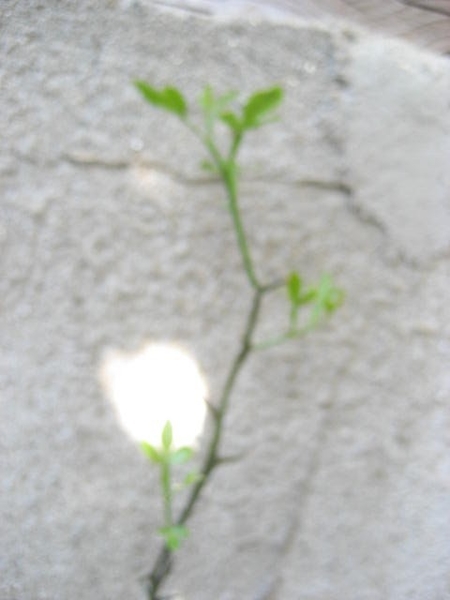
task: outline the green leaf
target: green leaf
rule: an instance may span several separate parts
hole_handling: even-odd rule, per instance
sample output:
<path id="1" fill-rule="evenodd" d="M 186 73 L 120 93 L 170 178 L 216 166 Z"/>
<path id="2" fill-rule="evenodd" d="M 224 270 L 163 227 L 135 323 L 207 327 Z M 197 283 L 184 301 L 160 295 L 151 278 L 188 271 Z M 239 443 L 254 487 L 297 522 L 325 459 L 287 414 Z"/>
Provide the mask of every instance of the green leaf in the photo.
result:
<path id="1" fill-rule="evenodd" d="M 325 303 L 325 307 L 328 312 L 333 312 L 343 304 L 345 298 L 345 294 L 343 290 L 339 288 L 333 287 L 329 292 L 326 298 Z"/>
<path id="2" fill-rule="evenodd" d="M 317 295 L 317 289 L 313 288 L 308 288 L 304 293 L 299 296 L 298 303 L 299 306 L 302 305 L 312 302 L 316 297 Z"/>
<path id="3" fill-rule="evenodd" d="M 302 285 L 301 278 L 297 272 L 292 272 L 289 276 L 287 282 L 287 286 L 288 296 L 292 305 L 298 305 L 300 297 L 300 293 Z"/>
<path id="4" fill-rule="evenodd" d="M 204 89 L 202 94 L 199 100 L 200 105 L 205 111 L 216 115 L 221 112 L 225 111 L 226 107 L 236 98 L 237 94 L 236 92 L 231 91 L 216 97 L 211 87 L 212 86 L 207 85 Z"/>
<path id="5" fill-rule="evenodd" d="M 146 455 L 152 462 L 156 463 L 160 463 L 162 460 L 162 458 L 160 454 L 156 448 L 150 444 L 144 441 L 145 442 L 141 442 L 141 448 Z"/>
<path id="6" fill-rule="evenodd" d="M 183 96 L 179 90 L 173 87 L 167 87 L 161 90 L 155 88 L 143 81 L 138 80 L 135 83 L 136 88 L 138 89 L 146 101 L 158 107 L 174 113 L 183 119 L 187 114 L 187 105 Z"/>
<path id="7" fill-rule="evenodd" d="M 193 449 L 188 447 L 182 447 L 172 452 L 170 456 L 170 462 L 173 464 L 183 464 L 187 462 L 192 459 L 193 453 Z"/>
<path id="8" fill-rule="evenodd" d="M 204 479 L 204 475 L 200 473 L 194 471 L 187 474 L 182 483 L 186 486 L 192 485 L 201 481 Z"/>
<path id="9" fill-rule="evenodd" d="M 135 87 L 139 90 L 144 99 L 150 103 L 156 106 L 161 106 L 161 93 L 155 88 L 154 88 L 147 83 L 140 80 L 134 82 Z"/>
<path id="10" fill-rule="evenodd" d="M 231 102 L 236 99 L 237 95 L 238 95 L 236 92 L 232 91 L 227 93 L 226 93 L 218 97 L 216 101 L 216 107 L 217 113 L 221 113 L 224 112 Z"/>
<path id="11" fill-rule="evenodd" d="M 170 450 L 172 444 L 173 436 L 172 426 L 170 422 L 171 421 L 167 421 L 163 429 L 161 439 L 163 448 L 167 451 Z"/>
<path id="12" fill-rule="evenodd" d="M 206 131 L 211 138 L 213 135 L 213 130 L 216 120 L 221 118 L 220 115 L 225 112 L 231 101 L 236 97 L 236 93 L 230 92 L 217 97 L 215 96 L 211 86 L 206 86 L 199 100 L 200 106 L 202 107 L 205 121 Z"/>
<path id="13" fill-rule="evenodd" d="M 329 275 L 324 274 L 321 279 L 315 292 L 314 303 L 310 319 L 310 326 L 314 326 L 322 319 L 324 315 L 333 313 L 343 303 L 345 296 L 343 290 L 335 286 L 332 279 Z"/>
<path id="14" fill-rule="evenodd" d="M 200 97 L 199 102 L 200 106 L 207 112 L 211 111 L 214 105 L 214 94 L 212 89 L 210 85 L 206 85 Z"/>
<path id="15" fill-rule="evenodd" d="M 187 113 L 187 105 L 185 100 L 183 96 L 180 91 L 175 88 L 171 87 L 167 87 L 163 90 L 164 100 L 164 107 L 169 110 L 177 114 L 181 117 L 185 117 Z"/>
<path id="16" fill-rule="evenodd" d="M 263 118 L 267 117 L 269 113 L 273 111 L 281 103 L 283 96 L 283 91 L 279 86 L 257 92 L 249 98 L 243 110 L 243 126 L 248 129 L 260 127 L 262 125 L 266 122 Z"/>
<path id="17" fill-rule="evenodd" d="M 321 306 L 322 309 L 326 309 L 329 297 L 333 290 L 333 283 L 331 278 L 328 274 L 324 274 L 321 278 L 317 290 L 317 304 Z"/>
<path id="18" fill-rule="evenodd" d="M 231 112 L 225 112 L 220 114 L 220 118 L 233 132 L 239 133 L 242 129 L 242 124 L 238 116 Z"/>
<path id="19" fill-rule="evenodd" d="M 189 531 L 186 526 L 180 525 L 172 525 L 174 526 L 165 527 L 158 530 L 158 532 L 164 539 L 167 547 L 170 551 L 174 551 L 178 549 L 183 541 L 189 536 Z"/>

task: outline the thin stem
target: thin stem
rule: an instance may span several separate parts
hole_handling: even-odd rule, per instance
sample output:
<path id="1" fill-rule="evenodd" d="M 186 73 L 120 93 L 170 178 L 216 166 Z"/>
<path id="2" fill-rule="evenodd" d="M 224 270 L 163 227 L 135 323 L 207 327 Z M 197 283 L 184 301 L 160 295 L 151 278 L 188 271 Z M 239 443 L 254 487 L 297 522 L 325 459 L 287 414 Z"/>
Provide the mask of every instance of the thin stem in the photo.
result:
<path id="1" fill-rule="evenodd" d="M 229 154 L 229 160 L 230 164 L 231 162 L 235 163 L 237 155 L 240 145 L 242 141 L 243 134 L 242 130 L 234 134 Z"/>
<path id="2" fill-rule="evenodd" d="M 221 171 L 221 175 L 226 188 L 230 210 L 237 238 L 238 245 L 247 277 L 252 287 L 256 290 L 260 290 L 262 287 L 258 280 L 254 270 L 253 263 L 248 245 L 246 236 L 238 204 L 237 193 L 236 168 L 235 161 L 226 163 Z"/>
<path id="3" fill-rule="evenodd" d="M 203 488 L 209 480 L 213 471 L 220 463 L 219 451 L 223 430 L 224 420 L 228 409 L 230 398 L 238 376 L 252 350 L 252 337 L 257 324 L 261 306 L 262 296 L 270 290 L 257 289 L 254 293 L 253 300 L 247 319 L 240 346 L 230 367 L 218 405 L 215 410 L 215 414 L 213 430 L 201 471 L 203 477 L 194 485 L 176 522 L 177 525 L 183 525 L 191 515 L 196 505 Z M 171 552 L 164 545 L 160 551 L 153 568 L 148 577 L 148 600 L 158 600 L 157 592 L 160 586 L 170 573 L 172 566 L 172 559 Z"/>
<path id="4" fill-rule="evenodd" d="M 290 329 L 291 331 L 295 331 L 298 315 L 299 306 L 295 303 L 291 303 L 290 318 Z"/>
<path id="5" fill-rule="evenodd" d="M 280 335 L 262 342 L 259 342 L 252 345 L 252 350 L 257 351 L 266 350 L 286 342 L 290 340 L 299 338 L 304 336 L 311 332 L 317 325 L 317 323 L 311 323 L 306 325 L 300 329 L 291 329 L 284 333 Z"/>
<path id="6" fill-rule="evenodd" d="M 236 168 L 236 159 L 239 148 L 242 141 L 242 132 L 236 134 L 233 137 L 228 155 L 228 158 L 224 158 L 217 147 L 213 138 L 210 127 L 203 136 L 196 126 L 186 121 L 184 122 L 189 129 L 200 141 L 209 153 L 224 184 L 227 194 L 229 206 L 237 239 L 239 249 L 242 259 L 245 272 L 252 287 L 256 290 L 263 288 L 256 276 L 242 220 L 238 203 Z"/>
<path id="7" fill-rule="evenodd" d="M 170 462 L 169 457 L 161 463 L 161 484 L 163 492 L 164 516 L 164 527 L 171 527 L 173 523 L 172 506 L 171 474 Z"/>
<path id="8" fill-rule="evenodd" d="M 158 600 L 157 592 L 161 584 L 167 577 L 171 571 L 173 563 L 173 558 L 172 553 L 165 544 L 161 548 L 152 570 L 147 579 L 147 592 L 148 600 Z"/>
<path id="9" fill-rule="evenodd" d="M 260 351 L 269 349 L 282 344 L 289 340 L 290 340 L 301 335 L 301 332 L 289 332 L 262 342 L 257 343 L 252 346 L 253 351 Z"/>
<path id="10" fill-rule="evenodd" d="M 201 470 L 203 477 L 194 487 L 186 504 L 180 515 L 177 524 L 184 524 L 190 515 L 195 505 L 197 498 L 208 479 L 210 474 L 217 465 L 219 461 L 218 453 L 223 430 L 223 423 L 229 404 L 230 397 L 238 375 L 245 363 L 248 356 L 252 349 L 251 339 L 256 325 L 259 314 L 263 292 L 257 290 L 255 292 L 251 309 L 249 313 L 246 326 L 240 347 L 231 365 L 217 409 L 212 436 L 204 462 Z"/>
<path id="11" fill-rule="evenodd" d="M 208 126 L 205 136 L 193 125 L 186 121 L 186 125 L 201 142 L 209 153 L 226 189 L 231 215 L 246 276 L 253 290 L 253 299 L 239 347 L 229 369 L 218 405 L 211 408 L 213 420 L 213 429 L 201 470 L 202 478 L 192 487 L 175 525 L 184 525 L 191 515 L 205 486 L 209 480 L 213 471 L 221 462 L 219 453 L 225 418 L 237 379 L 250 354 L 255 348 L 251 342 L 257 324 L 264 295 L 284 284 L 276 281 L 262 286 L 256 276 L 238 204 L 236 157 L 242 140 L 242 133 L 236 134 L 233 138 L 227 158 L 223 156 L 214 141 L 212 128 Z M 164 545 L 160 550 L 153 568 L 148 577 L 148 600 L 158 600 L 158 589 L 171 572 L 173 560 L 172 552 Z M 162 475 L 166 526 L 171 526 L 173 522 L 170 482 L 170 465 Z"/>
<path id="12" fill-rule="evenodd" d="M 285 280 L 279 279 L 281 280 L 275 280 L 267 284 L 261 285 L 260 288 L 262 292 L 271 292 L 285 287 L 286 283 Z"/>

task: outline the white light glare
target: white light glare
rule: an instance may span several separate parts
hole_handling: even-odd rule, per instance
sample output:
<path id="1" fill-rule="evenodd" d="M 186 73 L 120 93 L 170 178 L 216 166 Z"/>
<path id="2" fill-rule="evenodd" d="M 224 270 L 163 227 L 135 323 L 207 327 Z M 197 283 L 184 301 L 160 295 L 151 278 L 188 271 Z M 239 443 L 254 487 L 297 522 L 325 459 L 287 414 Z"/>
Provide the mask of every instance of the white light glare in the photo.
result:
<path id="1" fill-rule="evenodd" d="M 207 386 L 196 362 L 184 349 L 172 344 L 153 343 L 147 345 L 140 351 L 132 354 L 116 351 L 109 351 L 103 362 L 100 375 L 103 386 L 116 411 L 121 425 L 132 438 L 139 441 L 145 441 L 160 447 L 162 430 L 168 419 L 172 425 L 175 446 L 191 446 L 195 443 L 202 431 L 206 414 L 206 404 Z"/>

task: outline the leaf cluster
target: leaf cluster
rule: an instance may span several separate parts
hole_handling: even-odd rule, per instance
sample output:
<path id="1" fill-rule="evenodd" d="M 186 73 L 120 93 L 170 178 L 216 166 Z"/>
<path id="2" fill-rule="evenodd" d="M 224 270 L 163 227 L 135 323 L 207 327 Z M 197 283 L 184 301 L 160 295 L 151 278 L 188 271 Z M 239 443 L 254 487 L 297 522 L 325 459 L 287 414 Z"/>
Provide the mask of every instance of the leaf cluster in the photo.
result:
<path id="1" fill-rule="evenodd" d="M 153 87 L 144 81 L 138 80 L 135 85 L 146 101 L 159 108 L 161 108 L 173 113 L 182 118 L 186 117 L 188 110 L 186 100 L 178 89 L 169 86 L 159 90 Z"/>
<path id="2" fill-rule="evenodd" d="M 160 554 L 150 575 L 149 600 L 157 600 L 157 589 L 170 572 L 170 562 L 166 560 L 167 554 L 178 549 L 189 534 L 185 524 L 214 468 L 226 460 L 220 458 L 220 449 L 224 419 L 236 380 L 251 351 L 266 349 L 308 332 L 339 307 L 344 299 L 344 292 L 335 285 L 331 277 L 325 273 L 316 285 L 306 287 L 297 272 L 290 273 L 285 282 L 262 283 L 255 270 L 239 205 L 238 182 L 239 169 L 237 154 L 245 134 L 276 120 L 276 111 L 283 98 L 283 89 L 278 86 L 256 91 L 241 103 L 237 93 L 216 94 L 209 85 L 205 87 L 198 100 L 203 119 L 200 125 L 193 121 L 189 103 L 180 91 L 173 87 L 155 88 L 143 80 L 135 81 L 136 88 L 147 102 L 178 117 L 200 142 L 206 151 L 208 159 L 202 162 L 202 167 L 217 174 L 226 192 L 228 206 L 244 271 L 253 293 L 253 300 L 240 346 L 231 366 L 218 402 L 212 409 L 214 420 L 212 432 L 200 473 L 191 470 L 180 485 L 174 485 L 172 479 L 172 467 L 185 464 L 193 457 L 192 449 L 187 447 L 174 448 L 172 426 L 168 421 L 162 431 L 160 448 L 143 442 L 141 447 L 151 462 L 159 466 L 162 496 L 164 504 L 164 526 L 158 530 L 165 542 L 164 550 Z M 277 338 L 256 344 L 254 338 L 264 295 L 285 285 L 290 308 L 289 329 Z M 172 517 L 172 497 L 174 492 L 187 486 L 192 486 L 189 496 L 177 520 Z M 223 150 L 223 138 L 217 139 L 215 126 L 222 126 L 228 133 L 228 146 Z M 310 311 L 305 325 L 299 325 L 301 311 L 307 305 Z"/>
<path id="3" fill-rule="evenodd" d="M 173 465 L 180 465 L 185 463 L 192 459 L 193 455 L 193 449 L 189 447 L 173 448 L 173 432 L 171 422 L 167 421 L 162 431 L 161 438 L 161 447 L 158 448 L 145 441 L 141 442 L 141 447 L 147 457 L 154 463 L 158 464 L 169 463 Z"/>
<path id="4" fill-rule="evenodd" d="M 305 287 L 301 278 L 298 272 L 292 272 L 288 277 L 286 283 L 287 294 L 290 304 L 290 324 L 289 335 L 294 336 L 301 332 L 298 327 L 299 312 L 302 307 L 306 305 L 311 305 L 311 311 L 306 330 L 309 330 L 318 325 L 321 319 L 331 314 L 343 304 L 345 297 L 344 291 L 335 285 L 330 275 L 326 274 L 323 275 L 316 286 Z"/>
<path id="5" fill-rule="evenodd" d="M 162 493 L 165 505 L 166 522 L 164 527 L 160 528 L 157 532 L 164 538 L 167 548 L 171 551 L 178 549 L 181 544 L 188 536 L 188 529 L 183 525 L 173 523 L 171 506 L 174 492 L 179 491 L 196 483 L 202 479 L 202 475 L 194 470 L 187 473 L 181 483 L 175 485 L 172 480 L 172 473 L 171 468 L 175 465 L 182 465 L 190 461 L 193 457 L 193 448 L 185 446 L 176 449 L 173 443 L 173 429 L 170 421 L 167 421 L 162 431 L 161 438 L 161 446 L 157 447 L 145 441 L 141 442 L 141 447 L 144 453 L 151 462 L 158 465 L 160 469 Z"/>
<path id="6" fill-rule="evenodd" d="M 158 530 L 158 532 L 164 540 L 167 548 L 172 552 L 179 549 L 183 541 L 187 539 L 189 535 L 189 531 L 187 527 L 183 525 L 170 525 L 172 526 L 163 527 Z"/>
<path id="7" fill-rule="evenodd" d="M 280 105 L 283 98 L 283 91 L 281 87 L 277 86 L 255 92 L 239 107 L 233 109 L 231 105 L 239 97 L 235 91 L 220 95 L 216 95 L 210 86 L 206 86 L 199 99 L 199 104 L 203 112 L 205 125 L 206 137 L 211 138 L 215 124 L 218 120 L 228 127 L 232 135 L 235 145 L 241 138 L 245 131 L 258 128 L 275 120 L 274 110 Z M 156 107 L 172 113 L 184 120 L 188 117 L 190 111 L 187 101 L 181 91 L 174 87 L 155 88 L 143 80 L 139 80 L 134 83 L 145 100 Z"/>
<path id="8" fill-rule="evenodd" d="M 266 90 L 259 91 L 250 96 L 243 106 L 241 111 L 221 110 L 219 104 L 217 114 L 221 121 L 226 124 L 235 135 L 240 135 L 247 130 L 256 129 L 274 120 L 273 112 L 279 105 L 283 98 L 283 92 L 281 88 L 277 86 Z M 220 96 L 219 101 L 224 98 Z"/>

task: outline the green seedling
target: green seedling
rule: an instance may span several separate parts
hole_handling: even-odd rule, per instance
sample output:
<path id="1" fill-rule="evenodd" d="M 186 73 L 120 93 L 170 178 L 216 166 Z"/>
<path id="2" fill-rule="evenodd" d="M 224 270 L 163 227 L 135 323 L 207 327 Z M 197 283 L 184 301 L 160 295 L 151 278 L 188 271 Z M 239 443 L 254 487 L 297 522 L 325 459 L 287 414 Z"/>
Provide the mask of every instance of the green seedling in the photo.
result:
<path id="1" fill-rule="evenodd" d="M 172 482 L 172 466 L 190 461 L 193 451 L 188 448 L 174 449 L 172 439 L 172 426 L 167 422 L 163 430 L 160 449 L 143 443 L 143 450 L 152 462 L 159 466 L 161 491 L 164 508 L 164 525 L 158 532 L 164 537 L 164 543 L 147 578 L 148 600 L 161 600 L 158 591 L 171 572 L 174 552 L 188 536 L 187 522 L 197 504 L 203 489 L 215 468 L 230 461 L 220 454 L 224 420 L 238 376 L 253 351 L 266 349 L 304 335 L 318 326 L 341 305 L 344 299 L 343 291 L 335 285 L 330 275 L 323 275 L 316 285 L 305 287 L 299 274 L 295 271 L 282 280 L 263 282 L 257 274 L 248 242 L 238 200 L 239 167 L 238 153 L 247 134 L 278 119 L 277 112 L 283 99 L 283 90 L 279 85 L 257 91 L 241 103 L 237 93 L 216 94 L 210 86 L 205 87 L 199 99 L 201 118 L 199 123 L 195 121 L 186 99 L 180 91 L 173 87 L 156 88 L 144 81 L 136 81 L 135 86 L 148 103 L 177 117 L 196 137 L 207 155 L 200 166 L 219 178 L 224 189 L 243 269 L 250 287 L 251 301 L 237 354 L 232 358 L 224 386 L 215 403 L 208 403 L 213 432 L 204 449 L 200 472 L 190 472 L 179 485 Z M 287 293 L 289 321 L 288 329 L 272 340 L 256 342 L 254 338 L 259 319 L 263 299 L 269 294 L 284 287 Z M 176 490 L 188 488 L 187 498 L 179 514 L 174 518 L 172 497 Z M 221 128 L 229 132 L 225 149 L 219 144 L 217 131 Z"/>
<path id="2" fill-rule="evenodd" d="M 324 274 L 317 285 L 304 289 L 302 280 L 297 272 L 292 272 L 287 280 L 287 291 L 290 304 L 290 316 L 289 329 L 285 337 L 295 337 L 314 328 L 319 324 L 321 320 L 329 315 L 342 305 L 345 296 L 343 290 L 335 286 L 332 279 L 328 274 Z M 311 305 L 311 310 L 308 322 L 303 328 L 299 328 L 299 311 L 306 305 Z"/>
<path id="3" fill-rule="evenodd" d="M 173 443 L 173 434 L 171 422 L 167 421 L 162 431 L 161 440 L 161 447 L 157 448 L 144 441 L 141 444 L 142 449 L 150 461 L 158 465 L 160 470 L 160 483 L 163 501 L 164 525 L 157 532 L 164 538 L 167 548 L 171 551 L 177 550 L 180 546 L 183 540 L 187 538 L 189 533 L 187 528 L 183 525 L 174 523 L 173 516 L 173 497 L 175 492 L 185 488 L 197 482 L 201 479 L 201 475 L 194 471 L 187 474 L 181 484 L 174 484 L 172 476 L 173 466 L 178 465 L 182 465 L 190 461 L 193 456 L 193 449 L 189 447 L 174 448 Z"/>

